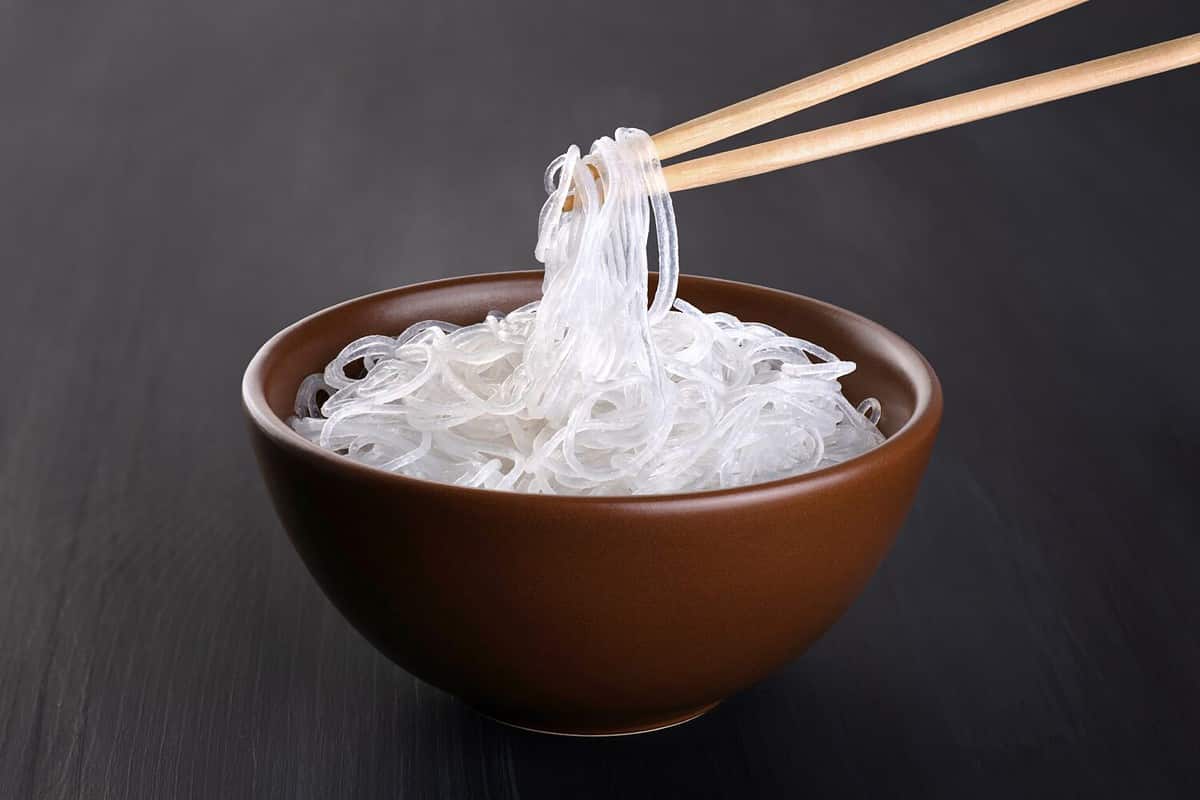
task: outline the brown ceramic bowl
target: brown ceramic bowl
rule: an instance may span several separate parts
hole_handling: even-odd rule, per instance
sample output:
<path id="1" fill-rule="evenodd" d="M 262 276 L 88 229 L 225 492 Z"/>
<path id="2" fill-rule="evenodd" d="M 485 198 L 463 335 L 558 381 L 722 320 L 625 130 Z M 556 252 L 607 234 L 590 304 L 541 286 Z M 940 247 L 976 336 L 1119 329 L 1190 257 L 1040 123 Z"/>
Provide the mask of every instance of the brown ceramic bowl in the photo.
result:
<path id="1" fill-rule="evenodd" d="M 943 407 L 938 379 L 913 346 L 876 323 L 826 303 L 784 292 L 711 278 L 682 277 L 679 295 L 704 309 L 724 310 L 810 339 L 859 364 L 843 386 L 853 402 L 871 394 L 882 401 L 885 444 L 849 462 L 802 476 L 736 489 L 662 496 L 591 498 L 549 497 L 455 487 L 385 473 L 316 447 L 286 427 L 296 389 L 304 376 L 319 370 L 349 341 L 370 333 L 397 334 L 412 322 L 431 318 L 466 324 L 482 319 L 489 309 L 510 310 L 540 296 L 541 272 L 515 272 L 443 280 L 377 293 L 320 311 L 277 334 L 255 355 L 244 376 L 243 399 L 259 463 L 280 517 L 303 560 L 330 599 L 359 631 L 405 670 L 458 696 L 494 718 L 522 727 L 563 733 L 604 734 L 650 730 L 692 718 L 798 656 L 842 614 L 876 568 L 906 515 L 929 457 Z"/>

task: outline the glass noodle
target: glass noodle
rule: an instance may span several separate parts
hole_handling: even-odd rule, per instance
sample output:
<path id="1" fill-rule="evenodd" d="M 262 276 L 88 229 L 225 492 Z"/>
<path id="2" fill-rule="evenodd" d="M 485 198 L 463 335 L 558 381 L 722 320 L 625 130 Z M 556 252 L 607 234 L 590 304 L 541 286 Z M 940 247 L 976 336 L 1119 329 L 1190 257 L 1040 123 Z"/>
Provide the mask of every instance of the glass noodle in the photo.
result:
<path id="1" fill-rule="evenodd" d="M 540 214 L 536 257 L 546 266 L 541 300 L 507 313 L 492 312 L 480 323 L 464 326 L 431 320 L 415 324 L 398 336 L 372 335 L 353 341 L 319 374 L 309 376 L 299 388 L 291 427 L 314 443 L 369 465 L 418 478 L 489 489 L 558 494 L 621 495 L 685 492 L 731 487 L 795 475 L 856 456 L 879 444 L 879 402 L 869 398 L 856 408 L 843 396 L 838 379 L 856 368 L 817 345 L 723 312 L 705 313 L 676 296 L 679 271 L 675 216 L 652 141 L 645 132 L 627 127 L 596 141 L 586 157 L 574 145 L 552 162 L 545 173 L 548 198 Z M 657 240 L 659 284 L 649 298 L 647 245 L 652 224 Z M 573 195 L 572 211 L 562 211 L 567 195 Z"/>

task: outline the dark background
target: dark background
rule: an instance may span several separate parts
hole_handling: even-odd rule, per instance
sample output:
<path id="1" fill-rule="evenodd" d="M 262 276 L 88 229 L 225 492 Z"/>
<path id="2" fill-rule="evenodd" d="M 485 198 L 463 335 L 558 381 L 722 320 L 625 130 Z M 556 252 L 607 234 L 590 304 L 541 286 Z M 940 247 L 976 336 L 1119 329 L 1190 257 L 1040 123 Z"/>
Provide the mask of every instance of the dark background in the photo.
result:
<path id="1" fill-rule="evenodd" d="M 851 612 L 805 657 L 696 722 L 665 733 L 607 741 L 552 738 L 504 729 L 394 667 L 351 630 L 318 591 L 280 530 L 254 468 L 239 413 L 239 375 L 257 346 L 286 323 L 343 298 L 419 280 L 530 265 L 544 164 L 566 147 L 631 124 L 654 131 L 985 7 L 989 0 L 790 0 L 786 2 L 274 2 L 270 0 L 0 2 L 0 526 L 0 798 L 892 796 L 1196 796 L 1200 785 L 1200 539 L 1196 241 L 1200 72 L 1195 68 L 946 132 L 676 197 L 684 270 L 799 290 L 879 320 L 917 344 L 942 375 L 947 400 L 944 429 L 917 504 L 893 551 Z M 1198 31 L 1200 6 L 1192 0 L 1097 1 L 741 138 L 743 143 L 869 114 Z"/>

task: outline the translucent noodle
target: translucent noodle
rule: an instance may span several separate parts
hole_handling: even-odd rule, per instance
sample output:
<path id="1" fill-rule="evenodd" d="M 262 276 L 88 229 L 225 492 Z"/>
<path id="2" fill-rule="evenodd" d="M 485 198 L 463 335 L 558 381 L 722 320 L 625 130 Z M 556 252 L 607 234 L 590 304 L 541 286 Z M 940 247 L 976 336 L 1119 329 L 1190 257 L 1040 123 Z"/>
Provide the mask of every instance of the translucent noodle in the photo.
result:
<path id="1" fill-rule="evenodd" d="M 819 346 L 759 323 L 744 323 L 726 312 L 705 313 L 677 297 L 678 247 L 672 203 L 649 135 L 626 127 L 595 142 L 586 158 L 574 146 L 551 163 L 546 173 L 547 200 L 540 214 L 536 256 L 545 266 L 542 300 L 507 313 L 492 312 L 481 322 L 463 327 L 433 320 L 417 323 L 396 337 L 374 334 L 349 343 L 322 373 L 307 377 L 298 390 L 292 427 L 310 441 L 364 463 L 409 476 L 465 486 L 536 493 L 606 495 L 659 494 L 727 488 L 795 475 L 854 457 L 880 444 L 880 403 L 871 397 L 855 407 L 842 395 L 839 379 L 856 369 Z M 653 298 L 649 297 L 647 244 L 652 225 L 657 239 L 659 282 Z M 573 195 L 572 211 L 562 211 L 567 195 Z"/>

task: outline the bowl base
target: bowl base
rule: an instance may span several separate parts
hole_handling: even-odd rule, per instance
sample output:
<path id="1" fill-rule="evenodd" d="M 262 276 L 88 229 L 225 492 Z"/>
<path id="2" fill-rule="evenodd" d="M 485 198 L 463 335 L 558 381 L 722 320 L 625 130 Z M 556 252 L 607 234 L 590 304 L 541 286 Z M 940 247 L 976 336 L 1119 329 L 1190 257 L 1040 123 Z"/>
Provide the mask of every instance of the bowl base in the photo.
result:
<path id="1" fill-rule="evenodd" d="M 476 709 L 484 716 L 503 725 L 521 730 L 542 734 L 583 738 L 611 737 L 635 735 L 655 732 L 685 724 L 699 718 L 721 703 L 718 701 L 661 719 L 628 727 L 620 727 L 609 729 L 599 729 L 585 728 L 581 729 L 552 727 L 541 725 L 532 725 L 511 719 L 507 719 Z"/>

